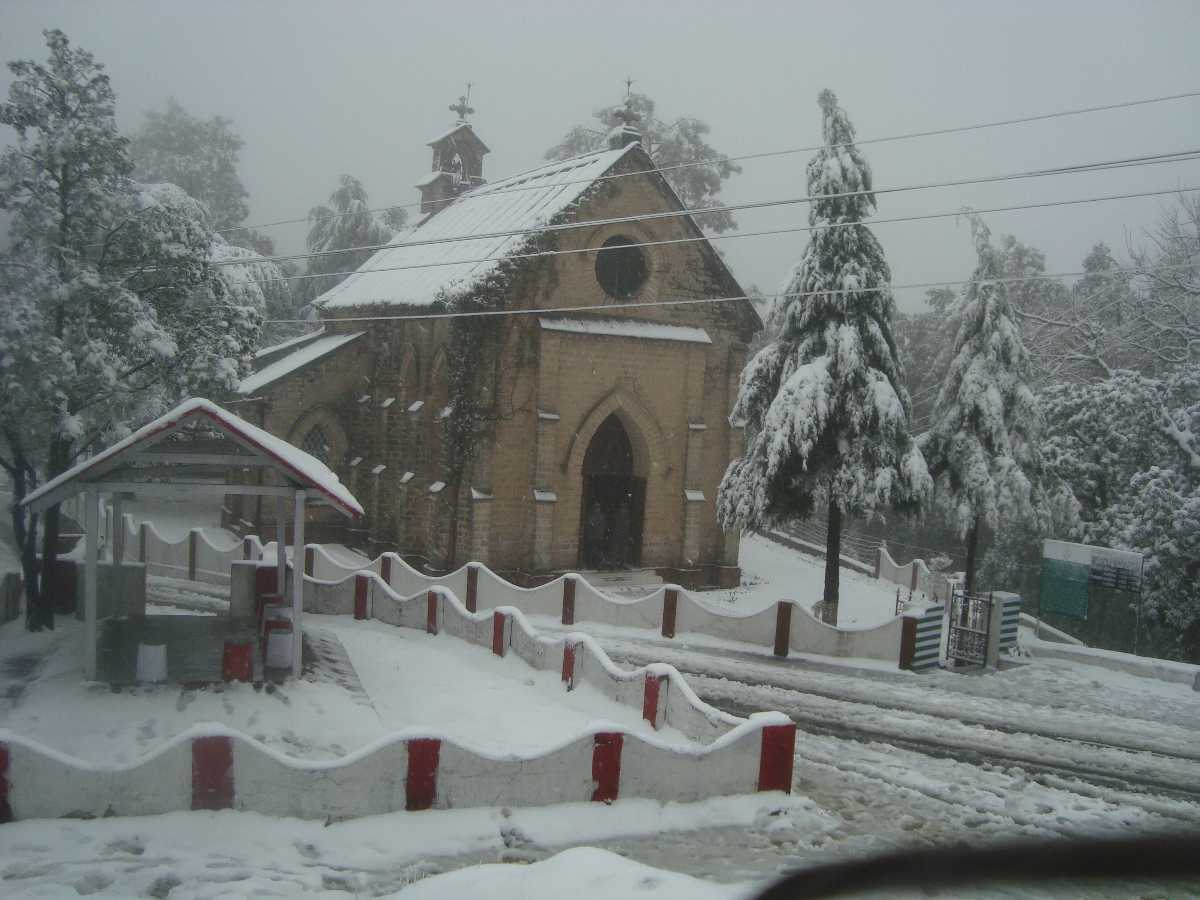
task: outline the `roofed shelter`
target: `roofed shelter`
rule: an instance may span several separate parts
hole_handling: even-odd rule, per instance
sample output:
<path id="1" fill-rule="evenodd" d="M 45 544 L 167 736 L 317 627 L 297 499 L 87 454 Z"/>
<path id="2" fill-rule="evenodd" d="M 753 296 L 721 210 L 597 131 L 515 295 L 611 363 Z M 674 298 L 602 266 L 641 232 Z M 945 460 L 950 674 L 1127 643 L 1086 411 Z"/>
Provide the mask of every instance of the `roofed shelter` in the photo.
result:
<path id="1" fill-rule="evenodd" d="M 85 494 L 84 620 L 85 624 L 85 668 L 89 678 L 96 678 L 99 540 L 99 501 L 104 493 L 113 496 L 114 521 L 120 521 L 121 501 L 138 496 L 163 497 L 179 500 L 236 494 L 276 498 L 277 550 L 280 591 L 286 583 L 285 525 L 287 499 L 292 499 L 294 560 L 303 559 L 305 506 L 326 505 L 354 520 L 363 516 L 363 508 L 329 468 L 312 456 L 206 399 L 190 399 L 122 440 L 31 492 L 22 502 L 38 513 L 78 494 Z M 292 578 L 292 673 L 300 674 L 304 577 Z M 118 529 L 112 557 L 117 564 L 123 559 L 122 529 Z M 256 473 L 252 478 L 241 477 L 246 470 Z"/>

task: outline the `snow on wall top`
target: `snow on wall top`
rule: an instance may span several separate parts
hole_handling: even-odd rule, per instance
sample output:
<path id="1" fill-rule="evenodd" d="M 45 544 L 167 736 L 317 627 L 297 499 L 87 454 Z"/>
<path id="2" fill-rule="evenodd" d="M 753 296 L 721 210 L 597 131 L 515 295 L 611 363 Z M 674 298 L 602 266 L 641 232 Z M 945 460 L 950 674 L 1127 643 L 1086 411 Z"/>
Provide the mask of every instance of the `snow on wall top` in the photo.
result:
<path id="1" fill-rule="evenodd" d="M 604 150 L 563 161 L 557 161 L 499 181 L 474 188 L 419 225 L 394 246 L 376 252 L 357 271 L 316 300 L 316 305 L 327 310 L 382 304 L 427 307 L 443 289 L 449 295 L 466 289 L 496 268 L 501 257 L 517 251 L 527 236 L 517 235 L 469 239 L 473 235 L 533 229 L 546 226 L 589 188 L 594 178 L 604 175 L 632 146 L 615 150 Z M 419 243 L 443 240 L 447 243 Z"/>
<path id="2" fill-rule="evenodd" d="M 357 519 L 364 515 L 362 507 L 333 471 L 318 459 L 206 399 L 194 398 L 185 401 L 172 410 L 147 424 L 132 434 L 46 483 L 26 496 L 21 504 L 28 505 L 83 475 L 100 464 L 163 432 L 173 429 L 185 419 L 204 416 L 230 434 L 237 436 L 287 471 L 289 475 L 304 488 L 312 488 L 322 494 L 340 511 Z"/>
<path id="3" fill-rule="evenodd" d="M 571 319 L 540 317 L 539 322 L 541 329 L 581 334 L 636 338 L 643 339 L 676 341 L 692 343 L 711 344 L 711 338 L 703 328 L 672 325 L 655 322 L 613 318 Z"/>
<path id="4" fill-rule="evenodd" d="M 272 362 L 245 378 L 239 386 L 238 390 L 242 395 L 250 394 L 294 371 L 298 368 L 333 352 L 342 346 L 362 336 L 366 332 L 357 332 L 350 334 L 338 334 L 319 338 Z"/>

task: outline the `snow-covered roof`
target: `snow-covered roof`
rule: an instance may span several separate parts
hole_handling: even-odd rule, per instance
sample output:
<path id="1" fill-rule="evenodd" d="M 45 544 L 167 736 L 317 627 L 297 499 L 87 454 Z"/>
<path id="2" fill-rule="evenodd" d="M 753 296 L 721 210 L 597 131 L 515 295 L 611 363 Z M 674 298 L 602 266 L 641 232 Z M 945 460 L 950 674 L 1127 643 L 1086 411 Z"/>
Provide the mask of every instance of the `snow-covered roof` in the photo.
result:
<path id="1" fill-rule="evenodd" d="M 572 319 L 539 317 L 540 327 L 547 330 L 592 335 L 711 344 L 711 338 L 703 328 L 672 325 L 658 322 L 634 320 L 623 318 L 604 318 Z"/>
<path id="2" fill-rule="evenodd" d="M 376 252 L 357 271 L 316 300 L 317 305 L 327 310 L 380 304 L 420 306 L 430 305 L 441 291 L 451 294 L 465 290 L 499 266 L 499 257 L 516 252 L 526 241 L 528 235 L 514 234 L 470 239 L 474 236 L 536 229 L 547 225 L 583 195 L 594 179 L 604 175 L 629 151 L 631 147 L 604 150 L 563 161 L 553 162 L 515 176 L 471 189 L 404 236 L 397 245 Z"/>
<path id="3" fill-rule="evenodd" d="M 255 354 L 255 359 L 260 359 L 265 357 L 279 354 L 285 351 L 289 351 L 300 345 L 308 342 L 317 338 L 324 332 L 321 328 L 283 341 L 277 344 L 259 349 Z"/>
<path id="4" fill-rule="evenodd" d="M 338 334 L 319 338 L 272 362 L 245 378 L 239 386 L 239 393 L 246 395 L 258 390 L 303 366 L 331 353 L 362 336 L 366 332 L 356 332 L 349 334 Z"/>
<path id="5" fill-rule="evenodd" d="M 224 432 L 240 440 L 251 449 L 268 458 L 303 488 L 315 490 L 342 512 L 355 518 L 364 515 L 362 507 L 333 471 L 318 459 L 206 399 L 194 398 L 186 401 L 120 441 L 53 479 L 26 496 L 22 504 L 35 504 L 39 499 L 60 491 L 71 482 L 93 480 L 86 477 L 103 464 L 162 434 L 174 430 L 189 418 L 206 418 Z"/>
<path id="6" fill-rule="evenodd" d="M 490 152 L 486 145 L 478 136 L 474 131 L 470 124 L 466 122 L 458 122 L 446 131 L 435 137 L 426 143 L 427 146 L 433 146 L 456 134 L 461 131 L 465 130 L 473 140 L 479 144 L 484 153 Z"/>

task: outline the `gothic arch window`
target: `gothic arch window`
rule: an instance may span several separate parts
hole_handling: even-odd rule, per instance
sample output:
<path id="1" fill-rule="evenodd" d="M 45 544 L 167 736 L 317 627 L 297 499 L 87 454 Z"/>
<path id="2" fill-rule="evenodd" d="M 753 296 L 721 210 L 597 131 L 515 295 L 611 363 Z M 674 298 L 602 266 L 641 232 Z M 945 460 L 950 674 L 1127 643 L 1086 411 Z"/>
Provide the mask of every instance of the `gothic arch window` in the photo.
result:
<path id="1" fill-rule="evenodd" d="M 289 430 L 286 440 L 313 456 L 336 471 L 344 466 L 349 448 L 346 432 L 333 412 L 326 407 L 320 406 L 308 410 L 297 419 Z"/>
<path id="2" fill-rule="evenodd" d="M 323 428 L 318 424 L 309 429 L 302 440 L 301 449 L 328 466 L 331 458 L 331 446 L 328 436 Z"/>
<path id="3" fill-rule="evenodd" d="M 636 294 L 646 282 L 649 272 L 649 267 L 645 254 L 632 237 L 618 235 L 610 238 L 604 242 L 596 257 L 595 272 L 598 283 L 609 296 L 618 299 L 626 299 Z"/>

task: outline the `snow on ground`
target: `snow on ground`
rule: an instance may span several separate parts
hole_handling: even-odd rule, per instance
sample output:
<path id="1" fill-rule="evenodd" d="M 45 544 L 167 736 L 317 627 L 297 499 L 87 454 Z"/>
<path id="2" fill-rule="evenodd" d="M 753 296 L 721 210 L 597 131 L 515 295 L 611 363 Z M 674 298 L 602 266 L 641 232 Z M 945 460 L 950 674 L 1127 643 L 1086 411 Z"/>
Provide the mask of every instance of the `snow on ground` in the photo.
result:
<path id="1" fill-rule="evenodd" d="M 180 813 L 151 817 L 16 822 L 0 829 L 0 877 L 5 899 L 70 896 L 202 898 L 391 896 L 421 879 L 484 862 L 531 862 L 548 857 L 560 848 L 618 839 L 649 841 L 663 834 L 691 833 L 692 848 L 700 848 L 714 832 L 756 835 L 779 846 L 806 846 L 835 827 L 835 821 L 809 800 L 772 794 L 711 800 L 695 804 L 664 804 L 643 800 L 619 801 L 611 805 L 582 803 L 525 809 L 474 809 L 391 814 L 330 824 L 231 811 Z M 600 900 L 649 894 L 655 898 L 736 896 L 742 891 L 647 869 L 600 851 L 584 851 L 521 875 L 497 876 L 497 889 L 517 889 L 510 879 L 522 880 L 529 891 L 547 890 L 552 882 L 579 900 Z M 467 893 L 461 879 L 473 880 L 469 867 L 457 879 L 432 879 L 415 897 L 507 896 L 487 887 Z"/>
<path id="2" fill-rule="evenodd" d="M 810 610 L 822 599 L 825 564 L 823 560 L 783 546 L 759 535 L 743 536 L 740 546 L 739 562 L 742 568 L 742 585 L 728 590 L 703 592 L 702 597 L 707 602 L 735 604 L 740 613 L 756 612 L 784 599 L 792 599 Z M 896 586 L 844 568 L 840 570 L 838 626 L 862 627 L 880 624 L 893 618 L 895 614 Z"/>
<path id="3" fill-rule="evenodd" d="M 332 633 L 343 643 L 363 688 L 316 672 L 295 683 L 258 689 L 248 684 L 230 684 L 207 690 L 191 690 L 172 685 L 141 685 L 114 692 L 106 685 L 84 682 L 79 667 L 82 626 L 72 618 L 60 618 L 55 633 L 29 636 L 18 621 L 0 628 L 0 673 L 9 659 L 45 653 L 36 668 L 15 677 L 16 699 L 0 704 L 0 727 L 92 762 L 127 764 L 151 751 L 164 741 L 198 723 L 215 722 L 241 731 L 289 755 L 311 759 L 335 759 L 377 739 L 404 731 L 439 734 L 459 743 L 492 754 L 537 755 L 601 723 L 673 743 L 689 743 L 674 727 L 653 731 L 637 709 L 613 702 L 588 685 L 564 692 L 557 672 L 536 672 L 514 655 L 502 658 L 448 635 L 434 636 L 373 621 L 356 622 L 348 617 L 308 616 L 305 625 L 311 631 Z"/>
<path id="4" fill-rule="evenodd" d="M 306 628 L 328 628 L 343 643 L 386 732 L 419 726 L 467 745 L 496 752 L 530 755 L 542 752 L 602 722 L 614 724 L 627 731 L 678 744 L 690 743 L 678 729 L 665 727 L 656 731 L 641 717 L 641 709 L 616 703 L 588 684 L 581 684 L 569 693 L 564 690 L 558 670 L 535 671 L 514 654 L 501 658 L 484 649 L 447 635 L 431 635 L 412 629 L 401 629 L 376 621 L 355 621 L 348 617 L 306 616 Z"/>
<path id="5" fill-rule="evenodd" d="M 477 866 L 433 877 L 417 883 L 403 894 L 406 900 L 435 900 L 448 897 L 487 897 L 493 900 L 562 900 L 564 885 L 569 885 L 572 896 L 579 898 L 653 897 L 657 900 L 711 900 L 747 895 L 747 890 L 702 881 L 693 877 L 652 868 L 599 849 L 581 847 L 564 851 L 546 860 L 526 866 L 495 864 Z"/>

